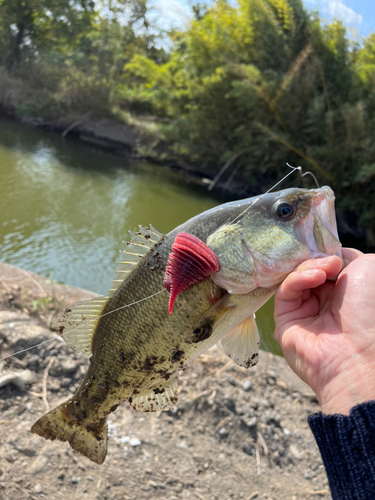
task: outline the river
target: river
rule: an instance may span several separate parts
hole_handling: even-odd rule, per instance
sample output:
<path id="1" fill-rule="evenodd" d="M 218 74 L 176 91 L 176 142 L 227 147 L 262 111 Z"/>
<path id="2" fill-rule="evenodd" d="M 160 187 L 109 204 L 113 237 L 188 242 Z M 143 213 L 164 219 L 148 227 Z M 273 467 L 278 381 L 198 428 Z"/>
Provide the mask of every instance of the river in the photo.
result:
<path id="1" fill-rule="evenodd" d="M 120 250 L 124 247 L 122 240 L 129 240 L 128 230 L 138 230 L 138 224 L 147 225 L 152 224 L 162 232 L 167 232 L 193 216 L 218 204 L 218 200 L 209 195 L 204 188 L 188 182 L 184 178 L 168 169 L 139 160 L 127 159 L 99 151 L 69 138 L 63 139 L 57 134 L 45 132 L 11 121 L 0 119 L 0 260 L 60 281 L 105 295 L 110 287 Z M 280 352 L 273 338 L 272 301 L 257 314 L 257 320 L 262 336 L 262 346 L 274 352 Z"/>

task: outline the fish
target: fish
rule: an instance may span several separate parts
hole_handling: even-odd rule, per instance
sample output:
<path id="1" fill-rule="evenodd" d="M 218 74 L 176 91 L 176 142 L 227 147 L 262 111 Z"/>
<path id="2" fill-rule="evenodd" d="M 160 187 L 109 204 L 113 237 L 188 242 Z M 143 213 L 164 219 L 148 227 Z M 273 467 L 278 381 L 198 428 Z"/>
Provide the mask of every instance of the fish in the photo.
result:
<path id="1" fill-rule="evenodd" d="M 122 254 L 109 296 L 78 303 L 64 311 L 58 330 L 68 345 L 90 357 L 90 364 L 78 390 L 72 397 L 36 421 L 30 431 L 50 440 L 68 441 L 72 448 L 98 464 L 104 463 L 107 452 L 107 416 L 126 400 L 137 411 L 160 411 L 175 408 L 178 403 L 177 387 L 179 371 L 215 344 L 220 344 L 228 356 L 238 365 L 249 369 L 258 361 L 260 341 L 254 313 L 274 294 L 277 287 L 294 268 L 307 259 L 342 254 L 336 223 L 333 191 L 328 186 L 316 189 L 292 188 L 218 206 L 194 217 L 167 234 L 163 234 L 152 226 L 139 226 L 139 232 L 133 233 Z"/>

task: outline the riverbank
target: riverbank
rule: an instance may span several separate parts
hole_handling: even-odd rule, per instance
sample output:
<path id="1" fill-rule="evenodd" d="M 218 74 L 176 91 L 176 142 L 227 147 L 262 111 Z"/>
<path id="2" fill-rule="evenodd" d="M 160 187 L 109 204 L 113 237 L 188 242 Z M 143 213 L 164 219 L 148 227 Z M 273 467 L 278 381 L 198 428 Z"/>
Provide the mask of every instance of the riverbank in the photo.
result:
<path id="1" fill-rule="evenodd" d="M 202 169 L 199 165 L 191 163 L 176 155 L 171 147 L 163 138 L 153 117 L 141 117 L 132 125 L 121 122 L 111 117 L 94 117 L 89 113 L 82 116 L 73 115 L 49 120 L 45 120 L 39 117 L 16 117 L 11 109 L 0 109 L 0 116 L 29 126 L 60 135 L 62 139 L 66 138 L 79 141 L 91 147 L 123 157 L 128 158 L 143 159 L 154 164 L 159 167 L 165 167 L 178 173 L 189 182 L 208 187 L 212 180 L 212 176 L 208 177 L 207 169 Z M 233 180 L 229 185 L 227 181 L 220 180 L 216 182 L 212 189 L 214 193 L 223 192 L 223 190 L 234 199 L 244 198 L 256 194 L 251 191 L 250 186 L 240 178 Z M 212 174 L 215 175 L 216 171 L 211 168 Z"/>
<path id="2" fill-rule="evenodd" d="M 121 122 L 112 117 L 93 117 L 90 113 L 82 116 L 72 116 L 50 120 L 44 120 L 38 117 L 32 118 L 27 117 L 17 118 L 10 108 L 5 110 L 0 108 L 0 114 L 7 119 L 21 123 L 29 127 L 36 128 L 68 140 L 77 141 L 90 147 L 113 154 L 120 158 L 144 159 L 154 165 L 158 169 L 167 169 L 179 175 L 184 183 L 193 184 L 208 189 L 220 166 L 213 170 L 212 166 L 208 169 L 184 160 L 176 155 L 171 146 L 162 137 L 153 117 L 145 117 L 130 125 Z M 337 220 L 340 237 L 343 246 L 353 247 L 365 252 L 375 252 L 375 246 L 370 244 L 371 238 L 371 232 L 367 232 L 366 228 L 358 226 L 356 218 L 353 213 L 344 212 L 337 209 Z M 237 174 L 230 182 L 223 177 L 214 183 L 212 193 L 223 201 L 245 198 L 258 194 L 252 186 Z M 263 191 L 267 190 L 271 185 L 279 179 L 272 179 L 265 175 L 262 179 Z M 303 185 L 297 177 L 295 184 Z"/>
<path id="3" fill-rule="evenodd" d="M 215 348 L 202 355 L 180 375 L 180 402 L 177 411 L 152 414 L 137 413 L 124 403 L 109 418 L 109 451 L 105 463 L 100 467 L 72 451 L 66 443 L 46 441 L 29 433 L 30 425 L 48 409 L 52 408 L 72 395 L 77 388 L 87 368 L 88 359 L 70 350 L 55 333 L 56 318 L 62 309 L 76 301 L 92 298 L 95 294 L 57 282 L 6 264 L 0 264 L 0 356 L 46 341 L 50 342 L 6 360 L 0 373 L 0 429 L 0 497 L 20 500 L 46 498 L 56 500 L 68 497 L 102 500 L 194 499 L 211 500 L 229 500 L 313 500 L 330 498 L 326 477 L 318 450 L 306 420 L 307 415 L 319 410 L 315 396 L 290 370 L 283 359 L 261 352 L 259 366 L 248 370 L 240 369 Z"/>

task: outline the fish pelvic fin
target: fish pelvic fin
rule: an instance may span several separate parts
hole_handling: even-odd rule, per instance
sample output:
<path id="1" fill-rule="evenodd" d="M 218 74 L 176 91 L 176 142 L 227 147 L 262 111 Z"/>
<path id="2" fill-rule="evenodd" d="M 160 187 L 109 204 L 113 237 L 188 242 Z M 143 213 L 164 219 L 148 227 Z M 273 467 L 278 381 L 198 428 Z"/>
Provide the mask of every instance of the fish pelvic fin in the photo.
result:
<path id="1" fill-rule="evenodd" d="M 221 340 L 221 345 L 228 356 L 240 367 L 249 368 L 256 365 L 259 359 L 259 350 L 260 342 L 259 333 L 255 319 L 255 315 L 252 315 L 242 322 L 225 335 Z"/>
<path id="2" fill-rule="evenodd" d="M 42 437 L 48 440 L 53 440 L 68 441 L 71 447 L 97 464 L 102 464 L 106 458 L 107 450 L 107 424 L 105 420 L 99 424 L 83 426 L 73 417 L 69 414 L 68 405 L 72 400 L 68 400 L 36 421 L 31 429 L 31 433 L 37 434 Z"/>

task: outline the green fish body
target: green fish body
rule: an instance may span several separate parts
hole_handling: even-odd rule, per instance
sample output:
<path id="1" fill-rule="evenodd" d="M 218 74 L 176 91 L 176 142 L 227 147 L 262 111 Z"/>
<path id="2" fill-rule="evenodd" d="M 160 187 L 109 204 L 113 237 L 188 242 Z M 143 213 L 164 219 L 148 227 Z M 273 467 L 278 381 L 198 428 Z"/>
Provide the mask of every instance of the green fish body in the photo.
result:
<path id="1" fill-rule="evenodd" d="M 91 363 L 81 385 L 73 397 L 38 420 L 30 430 L 47 439 L 58 439 L 69 442 L 73 448 L 100 465 L 105 459 L 107 447 L 107 432 L 106 417 L 126 400 L 136 409 L 142 411 L 168 410 L 178 405 L 177 378 L 179 370 L 219 341 L 228 355 L 240 366 L 253 366 L 258 360 L 259 335 L 253 315 L 273 294 L 279 283 L 300 263 L 307 259 L 332 254 L 341 255 L 334 212 L 333 194 L 329 187 L 315 190 L 293 189 L 218 206 L 197 216 L 165 235 L 154 229 L 140 226 L 140 233 L 134 233 L 120 263 L 110 296 L 79 303 L 66 310 L 61 321 L 60 331 L 69 345 L 89 356 Z M 219 259 L 221 269 L 202 281 L 198 282 L 177 296 L 172 313 L 168 312 L 169 293 L 162 285 L 176 235 L 182 232 L 195 236 L 209 247 Z"/>

